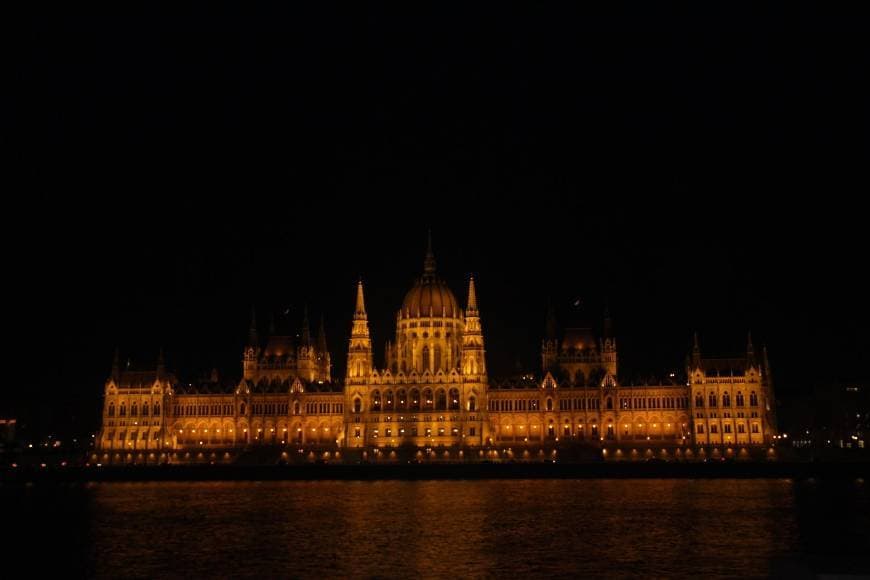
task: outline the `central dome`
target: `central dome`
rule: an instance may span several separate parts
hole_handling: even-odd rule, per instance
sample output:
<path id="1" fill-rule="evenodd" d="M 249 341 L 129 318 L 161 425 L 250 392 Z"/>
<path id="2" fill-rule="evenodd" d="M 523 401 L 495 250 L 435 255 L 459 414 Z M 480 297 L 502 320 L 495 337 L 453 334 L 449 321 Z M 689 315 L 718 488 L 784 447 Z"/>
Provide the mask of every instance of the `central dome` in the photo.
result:
<path id="1" fill-rule="evenodd" d="M 402 306 L 400 316 L 404 318 L 433 317 L 461 318 L 461 313 L 456 298 L 445 282 L 436 276 L 435 258 L 433 253 L 430 234 L 428 242 L 427 254 L 424 263 L 424 274 L 417 280 L 415 284 L 405 297 Z"/>
<path id="2" fill-rule="evenodd" d="M 406 318 L 427 317 L 431 316 L 456 318 L 460 318 L 460 312 L 456 298 L 444 281 L 432 276 L 423 276 L 415 284 L 405 297 L 403 302 L 401 315 Z"/>

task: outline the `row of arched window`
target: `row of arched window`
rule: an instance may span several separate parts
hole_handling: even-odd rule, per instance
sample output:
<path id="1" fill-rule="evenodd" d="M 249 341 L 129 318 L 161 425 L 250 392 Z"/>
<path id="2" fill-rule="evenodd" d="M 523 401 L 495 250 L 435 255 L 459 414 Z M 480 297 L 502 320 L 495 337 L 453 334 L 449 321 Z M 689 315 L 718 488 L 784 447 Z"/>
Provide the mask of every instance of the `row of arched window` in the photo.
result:
<path id="1" fill-rule="evenodd" d="M 149 412 L 149 406 L 148 402 L 143 402 L 141 409 L 141 416 L 149 416 L 149 414 L 153 414 L 153 416 L 160 416 L 160 403 L 154 403 L 153 407 Z M 139 409 L 138 404 L 135 402 L 130 405 L 129 416 L 133 417 L 139 415 Z M 128 413 L 126 403 L 122 402 L 119 407 L 118 416 L 123 417 L 127 416 Z M 116 412 L 115 406 L 114 402 L 110 402 L 108 406 L 107 413 L 109 417 L 114 417 Z"/>
<path id="2" fill-rule="evenodd" d="M 212 404 L 208 405 L 204 404 L 192 405 L 174 405 L 173 410 L 175 416 L 227 416 L 232 414 L 233 407 L 232 403 L 224 403 L 220 404 Z"/>
<path id="3" fill-rule="evenodd" d="M 751 423 L 751 432 L 757 435 L 760 431 L 758 423 Z M 737 423 L 737 434 L 745 434 L 745 425 L 741 423 Z M 726 423 L 723 427 L 723 431 L 726 435 L 732 433 L 732 429 L 731 425 Z M 718 425 L 714 423 L 710 425 L 710 434 L 718 434 Z M 704 424 L 697 424 L 696 429 L 698 434 L 704 434 Z"/>
<path id="4" fill-rule="evenodd" d="M 407 393 L 403 388 L 397 391 L 387 390 L 382 393 L 378 390 L 374 390 L 370 396 L 370 410 L 374 412 L 389 411 L 403 411 L 460 410 L 461 404 L 459 389 L 453 388 L 448 391 L 441 389 L 434 390 L 426 388 L 422 392 L 417 389 L 412 389 Z M 354 398 L 354 413 L 362 413 L 362 402 L 361 398 Z M 468 411 L 476 411 L 476 400 L 473 396 L 468 399 Z"/>
<path id="5" fill-rule="evenodd" d="M 624 398 L 620 398 L 620 408 L 625 410 L 630 409 L 679 409 L 688 407 L 688 397 L 628 397 Z"/>
<path id="6" fill-rule="evenodd" d="M 729 392 L 724 392 L 721 397 L 721 407 L 731 407 L 732 402 Z M 709 394 L 707 402 L 709 407 L 718 407 L 718 399 L 715 393 L 711 392 Z M 735 395 L 736 402 L 736 406 L 741 407 L 745 406 L 745 401 L 743 393 L 739 391 Z M 695 407 L 704 407 L 705 402 L 702 393 L 698 392 L 695 398 Z M 752 391 L 749 396 L 750 402 L 750 406 L 758 406 L 758 398 L 756 392 Z"/>

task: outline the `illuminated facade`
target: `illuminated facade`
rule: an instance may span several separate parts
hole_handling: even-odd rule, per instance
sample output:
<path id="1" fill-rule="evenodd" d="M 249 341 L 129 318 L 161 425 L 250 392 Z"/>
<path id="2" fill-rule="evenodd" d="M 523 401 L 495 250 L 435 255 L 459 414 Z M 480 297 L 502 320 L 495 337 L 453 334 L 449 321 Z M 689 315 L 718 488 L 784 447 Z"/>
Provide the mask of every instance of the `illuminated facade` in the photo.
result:
<path id="1" fill-rule="evenodd" d="M 737 359 L 702 358 L 697 339 L 686 366 L 686 379 L 672 377 L 663 384 L 620 384 L 616 340 L 607 314 L 600 338 L 589 328 L 566 328 L 560 341 L 551 311 L 542 345 L 542 378 L 527 375 L 512 381 L 490 382 L 487 373 L 483 331 L 474 278 L 469 280 L 464 309 L 438 274 L 430 240 L 422 273 L 405 297 L 397 314 L 395 337 L 386 343 L 384 367 L 375 368 L 362 280 L 358 283 L 344 381 L 334 381 L 322 320 L 316 341 L 312 339 L 307 313 L 297 340 L 271 331 L 263 346 L 253 316 L 239 383 L 223 384 L 216 373 L 196 385 L 181 383 L 165 369 L 161 355 L 153 372 L 122 370 L 117 355 L 105 387 L 103 419 L 94 459 L 106 461 L 172 461 L 198 458 L 225 460 L 258 449 L 286 450 L 332 460 L 348 454 L 370 460 L 389 460 L 406 456 L 453 460 L 551 457 L 559 448 L 595 448 L 627 458 L 652 454 L 682 457 L 759 447 L 771 443 L 776 427 L 767 351 L 757 358 L 750 339 L 745 356 Z"/>

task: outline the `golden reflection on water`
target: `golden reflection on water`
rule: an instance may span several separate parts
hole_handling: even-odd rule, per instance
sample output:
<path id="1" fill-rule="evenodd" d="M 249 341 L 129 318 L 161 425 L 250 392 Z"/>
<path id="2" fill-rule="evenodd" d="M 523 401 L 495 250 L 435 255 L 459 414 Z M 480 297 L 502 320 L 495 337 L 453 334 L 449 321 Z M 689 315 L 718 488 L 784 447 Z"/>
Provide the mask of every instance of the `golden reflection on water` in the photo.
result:
<path id="1" fill-rule="evenodd" d="M 859 554 L 868 541 L 867 489 L 862 489 L 828 509 L 820 499 L 830 497 L 787 480 L 495 480 L 489 481 L 371 482 L 262 482 L 114 483 L 92 484 L 73 493 L 81 505 L 87 575 L 102 577 L 355 577 L 654 576 L 765 576 L 776 572 L 781 563 L 801 559 L 811 544 L 820 543 L 834 555 L 841 545 L 827 539 L 839 532 L 859 539 L 849 549 Z M 815 530 L 830 511 L 840 511 L 840 523 L 824 534 Z"/>

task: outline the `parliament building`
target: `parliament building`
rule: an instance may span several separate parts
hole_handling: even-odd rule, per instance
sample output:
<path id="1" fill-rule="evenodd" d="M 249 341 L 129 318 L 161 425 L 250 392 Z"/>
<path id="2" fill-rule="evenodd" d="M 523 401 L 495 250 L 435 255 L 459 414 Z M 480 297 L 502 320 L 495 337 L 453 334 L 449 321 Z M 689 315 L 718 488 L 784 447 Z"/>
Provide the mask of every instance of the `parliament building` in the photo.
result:
<path id="1" fill-rule="evenodd" d="M 105 387 L 101 427 L 91 461 L 103 463 L 159 463 L 257 461 L 535 461 L 587 456 L 612 460 L 650 459 L 689 460 L 712 457 L 746 458 L 770 453 L 776 430 L 773 389 L 766 351 L 756 354 L 750 337 L 744 357 L 712 358 L 702 356 L 697 337 L 686 361 L 686 376 L 649 384 L 620 384 L 617 340 L 606 312 L 600 337 L 590 328 L 565 328 L 560 335 L 551 309 L 541 350 L 541 373 L 495 382 L 488 377 L 484 333 L 475 279 L 469 278 L 464 308 L 438 273 L 430 241 L 422 272 L 396 312 L 395 338 L 386 343 L 383 367 L 375 366 L 362 280 L 357 284 L 345 378 L 338 381 L 331 373 L 332 365 L 322 321 L 316 338 L 312 338 L 307 312 L 298 337 L 271 332 L 261 341 L 254 315 L 243 354 L 241 381 L 226 383 L 214 371 L 208 381 L 181 383 L 164 365 L 162 353 L 153 369 L 140 371 L 122 368 L 117 354 Z"/>

